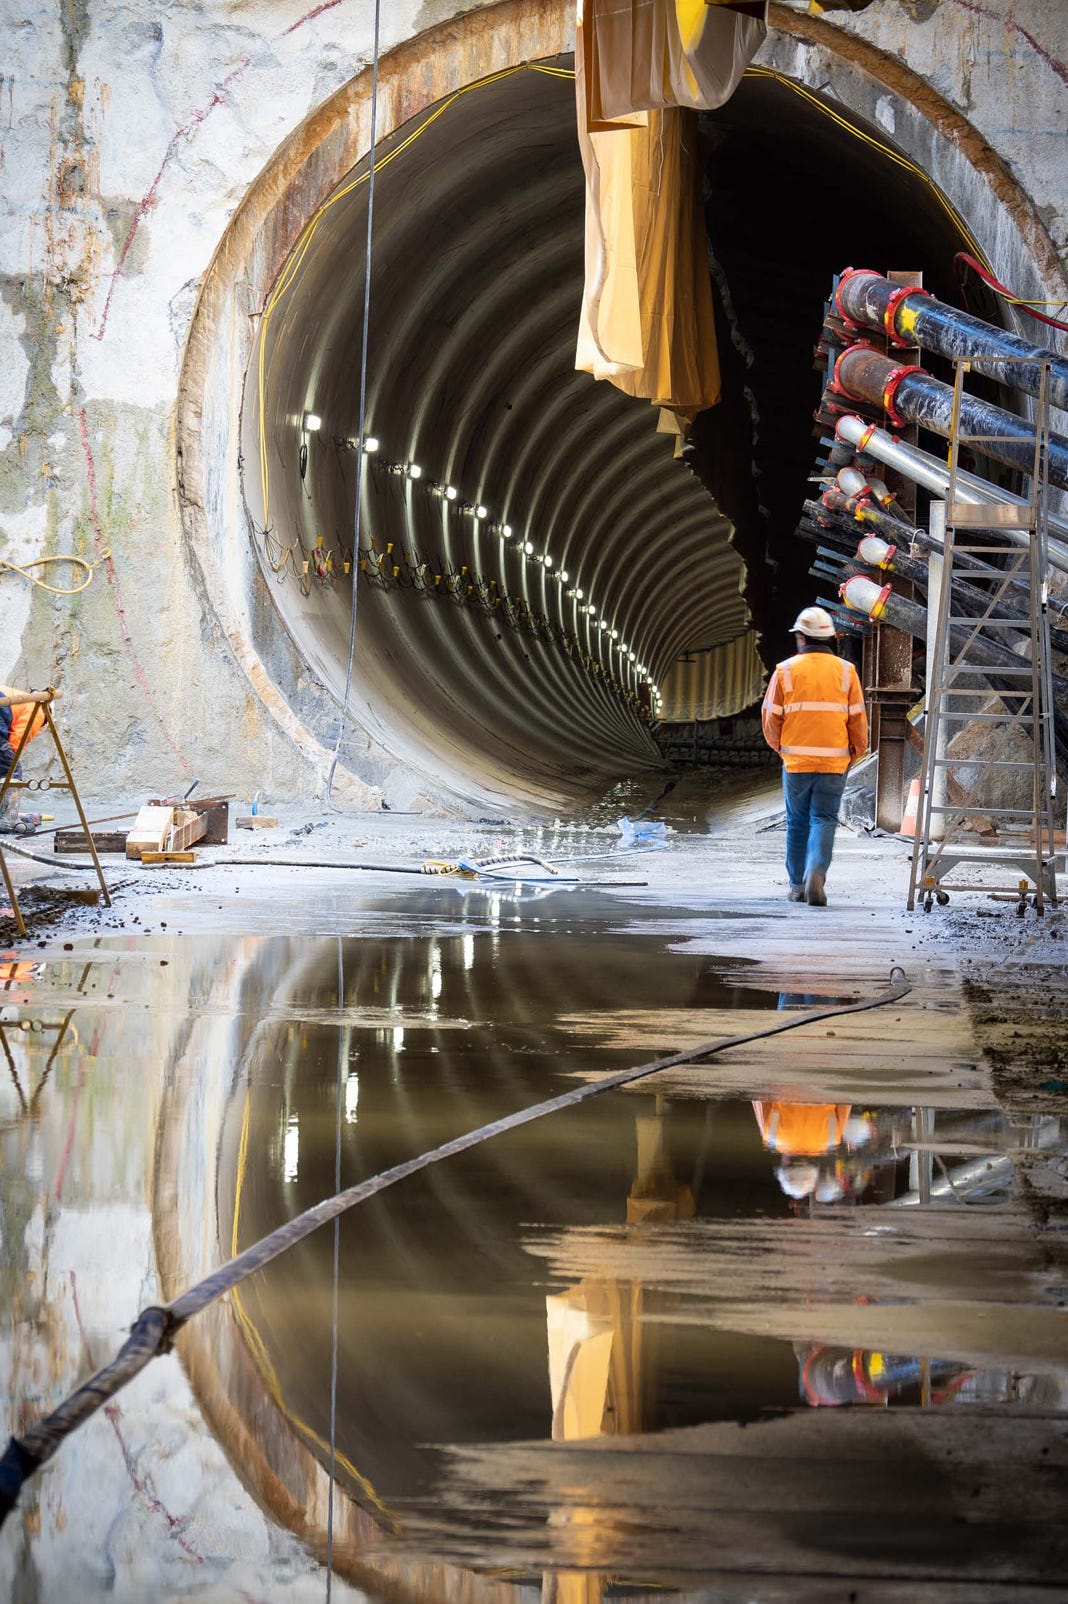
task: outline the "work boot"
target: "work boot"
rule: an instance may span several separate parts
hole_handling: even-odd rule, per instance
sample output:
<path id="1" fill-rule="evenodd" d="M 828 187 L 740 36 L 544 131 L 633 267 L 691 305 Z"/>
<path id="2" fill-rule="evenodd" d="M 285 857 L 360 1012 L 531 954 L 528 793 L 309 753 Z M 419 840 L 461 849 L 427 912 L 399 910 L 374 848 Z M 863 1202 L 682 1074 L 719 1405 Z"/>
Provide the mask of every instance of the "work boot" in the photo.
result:
<path id="1" fill-rule="evenodd" d="M 808 875 L 805 883 L 804 896 L 808 905 L 821 907 L 826 906 L 827 902 L 824 888 L 825 878 L 823 872 L 817 870 Z"/>
<path id="2" fill-rule="evenodd" d="M 806 892 L 804 886 L 795 886 L 791 885 L 788 894 L 788 901 L 792 903 L 803 903 L 806 899 Z"/>

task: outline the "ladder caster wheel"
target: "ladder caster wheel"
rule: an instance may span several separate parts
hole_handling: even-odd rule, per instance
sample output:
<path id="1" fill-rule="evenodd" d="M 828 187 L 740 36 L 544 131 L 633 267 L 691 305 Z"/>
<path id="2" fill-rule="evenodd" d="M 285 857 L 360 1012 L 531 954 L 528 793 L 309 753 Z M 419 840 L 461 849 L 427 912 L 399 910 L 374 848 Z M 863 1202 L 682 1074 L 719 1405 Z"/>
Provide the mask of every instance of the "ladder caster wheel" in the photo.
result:
<path id="1" fill-rule="evenodd" d="M 944 891 L 938 891 L 936 895 L 939 906 L 946 906 L 950 902 L 949 893 Z"/>
<path id="2" fill-rule="evenodd" d="M 1022 918 L 1025 914 L 1027 905 L 1026 901 L 1021 901 L 1016 908 L 1016 912 L 1017 916 Z"/>
<path id="3" fill-rule="evenodd" d="M 928 913 L 931 911 L 933 904 L 933 899 L 930 893 L 924 896 L 922 905 L 924 913 Z"/>

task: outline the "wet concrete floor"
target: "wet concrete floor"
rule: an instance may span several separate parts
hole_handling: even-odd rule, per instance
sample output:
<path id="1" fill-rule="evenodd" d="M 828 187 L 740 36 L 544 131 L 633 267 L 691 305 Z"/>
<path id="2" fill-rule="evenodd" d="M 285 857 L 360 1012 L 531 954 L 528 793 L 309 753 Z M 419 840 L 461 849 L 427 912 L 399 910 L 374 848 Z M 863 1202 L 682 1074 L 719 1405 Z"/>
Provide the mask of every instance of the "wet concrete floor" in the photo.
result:
<path id="1" fill-rule="evenodd" d="M 58 1452 L 0 1535 L 0 1585 L 12 1599 L 322 1598 L 331 1458 L 331 1364 L 336 1329 L 334 1597 L 535 1600 L 927 1597 L 1016 1598 L 1061 1591 L 1067 1550 L 1058 1513 L 1068 1462 L 1068 1323 L 1057 1227 L 1029 1208 L 1025 1177 L 1064 1166 L 1068 1125 L 1049 1096 L 1028 1112 L 1002 1112 L 964 1004 L 959 964 L 909 963 L 914 993 L 887 1009 L 820 1022 L 591 1100 L 433 1167 L 343 1217 L 337 1237 L 326 1227 L 195 1321 L 167 1356 Z M 649 890 L 511 895 L 505 890 L 326 876 L 250 903 L 175 887 L 137 914 L 154 932 L 72 933 L 14 951 L 0 974 L 0 1357 L 11 1429 L 25 1429 L 116 1348 L 132 1319 L 334 1190 L 529 1104 L 662 1054 L 884 990 L 914 931 L 874 902 L 880 941 L 861 944 L 873 907 L 856 904 L 833 925 L 766 895 L 716 897 L 658 866 Z"/>

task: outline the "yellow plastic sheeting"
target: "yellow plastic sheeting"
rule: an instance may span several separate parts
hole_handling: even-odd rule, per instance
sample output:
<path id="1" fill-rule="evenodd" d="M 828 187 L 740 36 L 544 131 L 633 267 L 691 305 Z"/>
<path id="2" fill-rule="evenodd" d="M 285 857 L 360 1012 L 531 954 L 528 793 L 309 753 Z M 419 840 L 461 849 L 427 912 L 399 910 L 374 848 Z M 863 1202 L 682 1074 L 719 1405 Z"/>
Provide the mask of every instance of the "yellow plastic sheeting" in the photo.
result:
<path id="1" fill-rule="evenodd" d="M 580 145 L 586 176 L 586 277 L 576 357 L 577 368 L 614 383 L 621 390 L 688 417 L 719 399 L 720 382 L 700 185 L 701 168 L 696 109 L 718 106 L 731 96 L 766 32 L 762 5 L 734 8 L 701 0 L 577 0 L 576 85 Z"/>
<path id="2" fill-rule="evenodd" d="M 674 107 L 708 109 L 723 105 L 733 94 L 766 34 L 765 5 L 710 3 L 706 0 L 577 0 L 576 61 L 581 126 L 592 132 L 613 127 L 620 119 L 628 121 L 637 113 Z"/>

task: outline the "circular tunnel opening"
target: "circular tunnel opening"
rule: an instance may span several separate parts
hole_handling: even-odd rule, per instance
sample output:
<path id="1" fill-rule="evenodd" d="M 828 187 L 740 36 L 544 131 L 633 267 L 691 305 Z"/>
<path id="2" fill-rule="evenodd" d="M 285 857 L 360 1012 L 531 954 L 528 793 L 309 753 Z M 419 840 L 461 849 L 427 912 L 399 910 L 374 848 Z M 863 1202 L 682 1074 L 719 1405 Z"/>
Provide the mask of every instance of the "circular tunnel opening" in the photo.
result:
<path id="1" fill-rule="evenodd" d="M 357 614 L 344 762 L 359 773 L 375 745 L 429 776 L 432 788 L 469 799 L 553 807 L 663 764 L 654 736 L 661 682 L 682 655 L 740 643 L 727 713 L 751 703 L 761 688 L 757 630 L 767 657 L 781 653 L 790 616 L 813 595 L 809 553 L 792 535 L 818 451 L 812 419 L 820 388 L 811 357 L 834 274 L 848 264 L 921 271 L 933 293 L 954 299 L 953 256 L 965 244 L 954 212 L 876 131 L 774 73 L 753 73 L 726 108 L 702 116 L 710 251 L 723 375 L 722 402 L 699 417 L 680 456 L 653 407 L 573 369 L 583 277 L 583 177 L 575 133 L 571 57 L 559 57 L 474 82 L 396 130 L 379 147 L 375 181 L 366 412 L 359 550 L 353 545 L 368 189 L 366 163 L 353 169 L 315 214 L 274 285 L 248 375 L 242 425 L 245 492 L 261 562 L 280 616 L 303 660 L 338 704 L 345 688 L 354 588 Z"/>

